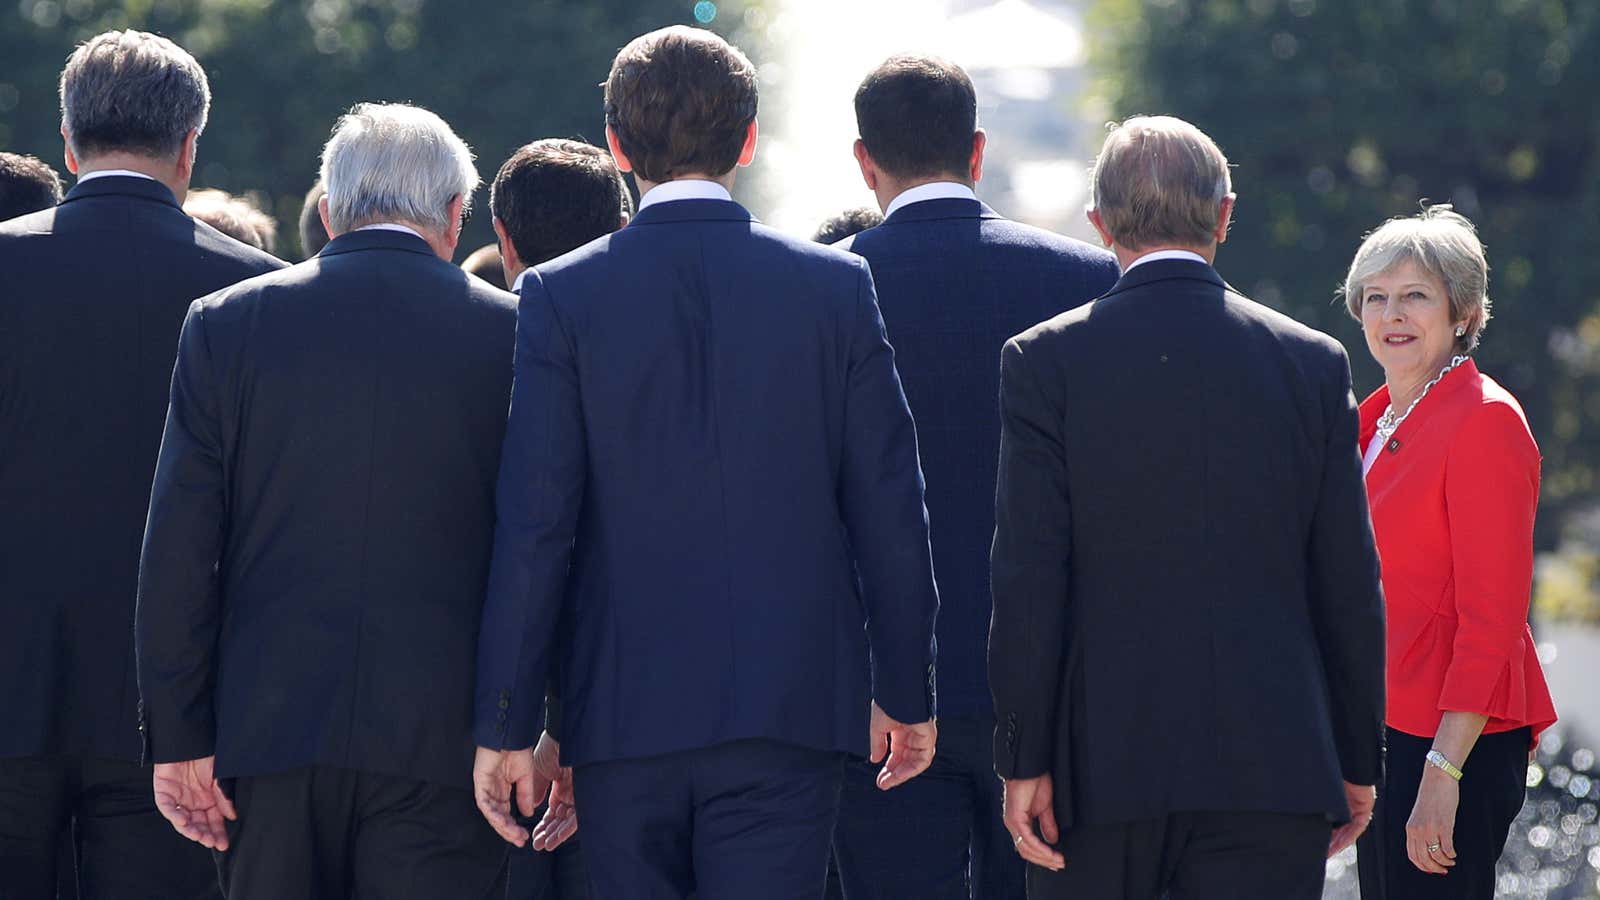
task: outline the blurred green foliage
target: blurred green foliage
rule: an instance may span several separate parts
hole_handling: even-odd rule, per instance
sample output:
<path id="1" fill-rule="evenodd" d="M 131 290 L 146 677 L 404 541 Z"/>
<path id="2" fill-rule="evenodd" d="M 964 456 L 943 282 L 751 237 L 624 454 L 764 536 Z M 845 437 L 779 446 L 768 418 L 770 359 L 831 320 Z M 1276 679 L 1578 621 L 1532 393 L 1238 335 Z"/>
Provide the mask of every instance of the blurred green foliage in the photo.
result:
<path id="1" fill-rule="evenodd" d="M 286 258 L 299 259 L 296 221 L 304 194 L 315 178 L 319 152 L 337 116 L 361 100 L 409 101 L 437 111 L 474 147 L 485 183 L 459 255 L 492 241 L 486 184 L 515 146 L 543 136 L 577 136 L 603 145 L 602 83 L 618 48 L 639 33 L 673 23 L 694 24 L 694 0 L 360 0 L 15 0 L 0 10 L 0 149 L 34 154 L 62 168 L 57 82 L 61 66 L 78 42 L 107 29 L 131 27 L 163 33 L 193 52 L 207 70 L 214 96 L 210 121 L 199 143 L 199 164 L 193 186 L 262 192 L 280 223 L 279 247 Z M 710 23 L 715 30 L 731 17 Z"/>
<path id="2" fill-rule="evenodd" d="M 1219 253 L 1219 270 L 1248 294 L 1339 337 L 1350 349 L 1359 393 L 1376 388 L 1382 376 L 1335 293 L 1363 234 L 1389 217 L 1416 213 L 1420 199 L 1452 203 L 1477 223 L 1488 249 L 1495 314 L 1478 353 L 1479 365 L 1521 399 L 1544 454 L 1544 482 L 1536 544 L 1554 551 L 1580 512 L 1600 501 L 1600 137 L 1600 2 L 1575 0 L 1095 0 L 1088 22 L 1096 104 L 1113 119 L 1139 113 L 1168 113 L 1191 120 L 1216 139 L 1234 165 L 1238 208 L 1229 240 Z M 1594 601 L 1593 572 L 1586 593 Z"/>

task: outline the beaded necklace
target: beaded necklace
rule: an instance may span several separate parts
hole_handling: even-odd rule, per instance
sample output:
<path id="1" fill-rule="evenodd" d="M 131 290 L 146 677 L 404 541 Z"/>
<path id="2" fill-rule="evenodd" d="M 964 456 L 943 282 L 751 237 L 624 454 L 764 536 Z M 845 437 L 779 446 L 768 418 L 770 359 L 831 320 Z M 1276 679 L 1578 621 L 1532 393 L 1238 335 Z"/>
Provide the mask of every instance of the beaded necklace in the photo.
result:
<path id="1" fill-rule="evenodd" d="M 1402 414 L 1396 416 L 1392 404 L 1388 406 L 1378 420 L 1373 440 L 1382 443 L 1386 442 L 1415 409 L 1428 392 L 1452 370 L 1468 359 L 1467 355 L 1455 355 L 1440 371 L 1436 377 L 1423 386 L 1421 391 Z"/>

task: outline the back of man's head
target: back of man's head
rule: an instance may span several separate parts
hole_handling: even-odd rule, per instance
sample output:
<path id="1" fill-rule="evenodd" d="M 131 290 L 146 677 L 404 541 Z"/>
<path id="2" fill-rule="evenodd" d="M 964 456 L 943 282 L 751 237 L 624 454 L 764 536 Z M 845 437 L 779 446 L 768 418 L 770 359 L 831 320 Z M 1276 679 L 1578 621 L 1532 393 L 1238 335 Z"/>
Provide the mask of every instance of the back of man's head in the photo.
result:
<path id="1" fill-rule="evenodd" d="M 329 241 L 329 237 L 320 217 L 319 203 L 326 193 L 319 177 L 306 193 L 299 216 L 298 227 L 302 257 L 308 259 L 318 254 Z"/>
<path id="2" fill-rule="evenodd" d="M 977 121 L 975 90 L 966 72 L 959 66 L 937 57 L 922 55 L 897 55 L 888 59 L 869 74 L 858 87 L 854 99 L 859 135 L 873 161 L 887 174 L 901 180 L 951 176 L 966 182 L 971 170 Z"/>
<path id="3" fill-rule="evenodd" d="M 211 97 L 205 71 L 190 54 L 166 38 L 149 33 L 130 30 L 103 33 L 80 45 L 70 57 L 60 77 L 59 92 L 63 124 L 72 153 L 80 160 L 116 151 L 165 160 L 178 154 L 188 133 L 204 131 Z"/>
<path id="4" fill-rule="evenodd" d="M 183 204 L 184 212 L 194 218 L 204 222 L 228 236 L 269 253 L 275 252 L 277 222 L 248 198 L 215 189 L 190 190 Z"/>
<path id="5" fill-rule="evenodd" d="M 471 195 L 479 182 L 470 148 L 443 120 L 429 110 L 409 105 L 361 103 L 339 119 L 322 153 L 321 181 L 326 191 L 330 226 L 339 235 L 366 225 L 387 222 L 406 223 L 439 233 L 453 233 L 456 223 L 447 220 L 451 201 L 459 195 L 464 209 L 470 206 Z"/>
<path id="6" fill-rule="evenodd" d="M 536 266 L 620 228 L 632 200 L 611 157 L 606 151 L 581 141 L 545 139 L 520 147 L 500 168 L 491 186 L 490 203 L 493 214 L 501 223 L 522 266 Z"/>
<path id="7" fill-rule="evenodd" d="M 860 207 L 846 210 L 831 217 L 823 222 L 813 235 L 812 240 L 818 243 L 829 245 L 839 242 L 860 232 L 877 226 L 883 222 L 884 217 L 876 208 Z"/>
<path id="8" fill-rule="evenodd" d="M 503 261 L 497 244 L 488 244 L 474 251 L 460 264 L 462 269 L 488 282 L 494 286 L 503 289 L 508 287 Z"/>
<path id="9" fill-rule="evenodd" d="M 1215 242 L 1222 204 L 1232 191 L 1228 162 L 1218 146 L 1198 128 L 1184 120 L 1165 116 L 1137 116 L 1111 128 L 1091 174 L 1092 207 L 1116 245 L 1134 251 L 1160 246 L 1205 247 Z"/>
<path id="10" fill-rule="evenodd" d="M 62 187 L 58 172 L 36 157 L 0 151 L 0 221 L 49 208 L 59 203 L 62 198 Z"/>
<path id="11" fill-rule="evenodd" d="M 637 176 L 655 184 L 690 175 L 719 177 L 738 166 L 750 123 L 756 118 L 758 99 L 756 69 L 742 52 L 710 31 L 674 25 L 637 37 L 618 53 L 605 86 L 605 119 Z"/>

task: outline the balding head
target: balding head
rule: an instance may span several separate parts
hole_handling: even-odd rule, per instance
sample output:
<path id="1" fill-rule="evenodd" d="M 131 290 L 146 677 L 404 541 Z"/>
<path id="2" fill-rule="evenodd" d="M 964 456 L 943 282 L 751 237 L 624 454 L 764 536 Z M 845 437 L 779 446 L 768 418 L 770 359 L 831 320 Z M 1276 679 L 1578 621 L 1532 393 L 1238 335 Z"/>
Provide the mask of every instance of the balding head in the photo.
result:
<path id="1" fill-rule="evenodd" d="M 1092 172 L 1092 213 L 1105 233 L 1119 246 L 1132 251 L 1163 247 L 1208 247 L 1216 242 L 1225 202 L 1233 194 L 1227 160 L 1215 143 L 1194 125 L 1174 117 L 1139 115 L 1111 128 Z"/>

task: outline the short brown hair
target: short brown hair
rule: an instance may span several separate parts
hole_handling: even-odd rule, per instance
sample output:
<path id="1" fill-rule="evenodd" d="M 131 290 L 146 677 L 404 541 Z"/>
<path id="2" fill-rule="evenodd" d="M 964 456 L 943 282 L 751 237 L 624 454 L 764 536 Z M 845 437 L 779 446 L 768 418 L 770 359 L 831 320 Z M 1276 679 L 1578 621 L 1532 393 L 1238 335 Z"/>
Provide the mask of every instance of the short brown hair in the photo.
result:
<path id="1" fill-rule="evenodd" d="M 274 218 L 262 210 L 258 204 L 247 196 L 237 196 L 218 189 L 200 189 L 189 192 L 183 204 L 183 212 L 235 239 L 270 253 L 275 253 L 277 223 Z"/>
<path id="2" fill-rule="evenodd" d="M 658 184 L 687 174 L 722 175 L 736 167 L 749 125 L 756 117 L 758 98 L 755 68 L 741 51 L 710 31 L 674 25 L 637 37 L 617 54 L 605 87 L 605 117 L 638 177 Z"/>
<path id="3" fill-rule="evenodd" d="M 500 168 L 491 186 L 490 205 L 493 215 L 500 220 L 523 266 L 539 265 L 618 229 L 632 199 L 609 153 L 579 140 L 543 139 L 519 148 Z"/>
<path id="4" fill-rule="evenodd" d="M 1213 140 L 1185 120 L 1164 116 L 1136 116 L 1112 128 L 1094 165 L 1091 180 L 1093 206 L 1116 244 L 1133 251 L 1163 244 L 1206 246 L 1213 242 L 1221 204 L 1232 191 L 1228 162 Z"/>
<path id="5" fill-rule="evenodd" d="M 938 57 L 923 55 L 896 55 L 883 62 L 862 81 L 853 98 L 859 134 L 871 158 L 885 171 L 898 178 L 934 177 L 951 174 L 965 180 L 969 175 L 977 127 L 976 94 L 970 78 L 960 66 Z"/>
<path id="6" fill-rule="evenodd" d="M 0 151 L 0 221 L 53 207 L 62 201 L 62 187 L 59 176 L 53 168 L 36 157 Z"/>

